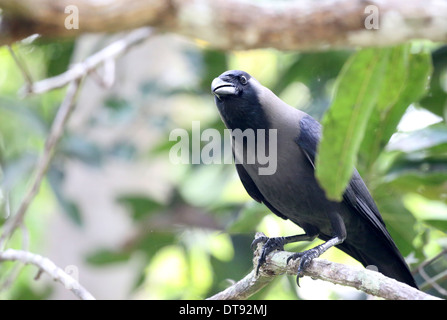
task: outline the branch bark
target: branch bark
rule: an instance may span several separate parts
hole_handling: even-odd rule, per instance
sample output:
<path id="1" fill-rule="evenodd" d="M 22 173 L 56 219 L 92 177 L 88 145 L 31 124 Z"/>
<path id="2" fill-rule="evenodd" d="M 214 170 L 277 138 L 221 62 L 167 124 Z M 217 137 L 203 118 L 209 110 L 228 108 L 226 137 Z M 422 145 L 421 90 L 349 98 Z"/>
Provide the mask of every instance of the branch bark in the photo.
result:
<path id="1" fill-rule="evenodd" d="M 337 284 L 353 287 L 366 293 L 389 300 L 439 300 L 439 298 L 429 295 L 412 287 L 385 276 L 381 273 L 366 269 L 354 267 L 332 262 L 322 259 L 314 259 L 304 273 L 303 275 Z M 241 280 L 223 291 L 209 298 L 211 300 L 239 300 L 246 299 L 261 289 L 277 276 L 286 274 L 289 275 L 296 275 L 296 271 L 298 267 L 299 259 L 287 264 L 287 259 L 293 252 L 277 251 L 273 252 L 268 255 L 266 264 L 260 268 L 259 276 L 256 276 L 255 271 L 258 259 L 263 246 L 260 242 L 255 252 L 253 260 L 254 266 L 254 270 Z M 255 238 L 263 236 L 263 233 L 257 233 Z"/>
<path id="2" fill-rule="evenodd" d="M 5 261 L 19 261 L 25 264 L 33 264 L 39 268 L 39 273 L 43 271 L 51 276 L 53 280 L 57 281 L 64 285 L 67 289 L 73 292 L 79 299 L 84 300 L 95 300 L 92 294 L 85 289 L 79 282 L 69 275 L 63 270 L 57 266 L 49 259 L 39 255 L 31 253 L 27 251 L 18 250 L 10 249 L 5 250 L 7 251 L 0 252 L 0 262 Z"/>
<path id="3" fill-rule="evenodd" d="M 145 26 L 152 26 L 161 30 L 178 33 L 188 37 L 205 40 L 213 47 L 221 49 L 247 49 L 273 47 L 282 50 L 319 50 L 333 48 L 393 45 L 419 38 L 443 42 L 447 41 L 447 2 L 443 0 L 323 0 L 319 1 L 305 0 L 293 2 L 254 2 L 239 0 L 113 0 L 109 1 L 59 0 L 0 0 L 0 7 L 3 11 L 0 27 L 0 44 L 7 44 L 21 39 L 33 33 L 38 33 L 48 37 L 71 37 L 90 32 L 115 32 Z M 69 6 L 76 6 L 79 12 L 79 29 L 67 29 L 65 23 L 70 14 L 64 11 Z M 378 29 L 366 29 L 365 24 L 372 13 L 371 8 L 378 10 Z"/>

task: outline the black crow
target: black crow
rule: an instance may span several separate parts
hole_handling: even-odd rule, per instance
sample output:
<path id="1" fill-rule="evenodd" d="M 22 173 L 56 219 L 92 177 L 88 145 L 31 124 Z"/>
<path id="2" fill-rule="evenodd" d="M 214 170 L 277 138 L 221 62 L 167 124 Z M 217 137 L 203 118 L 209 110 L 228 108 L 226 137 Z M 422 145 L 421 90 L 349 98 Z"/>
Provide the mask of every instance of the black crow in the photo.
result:
<path id="1" fill-rule="evenodd" d="M 297 282 L 312 259 L 318 257 L 332 246 L 336 246 L 366 266 L 373 265 L 383 274 L 417 288 L 415 281 L 410 272 L 408 267 L 386 228 L 378 209 L 359 173 L 354 169 L 352 177 L 341 202 L 329 201 L 315 177 L 315 159 L 317 147 L 321 134 L 321 125 L 309 115 L 288 105 L 246 72 L 231 69 L 214 79 L 211 86 L 220 115 L 227 128 L 233 131 L 245 132 L 252 131 L 255 138 L 250 141 L 249 134 L 243 135 L 242 139 L 236 139 L 233 134 L 233 153 L 238 174 L 247 192 L 254 200 L 264 203 L 270 210 L 281 218 L 290 220 L 302 228 L 305 234 L 284 237 L 266 238 L 258 238 L 253 244 L 264 242 L 257 269 L 263 264 L 268 253 L 276 249 L 283 249 L 284 244 L 300 241 L 311 241 L 317 237 L 326 242 L 309 250 L 293 254 L 288 260 L 301 257 L 297 274 Z M 262 164 L 258 159 L 264 145 L 265 152 L 271 159 L 275 158 L 274 172 L 261 173 L 260 169 L 265 168 L 265 160 Z M 255 154 L 255 161 L 244 161 L 245 157 Z"/>

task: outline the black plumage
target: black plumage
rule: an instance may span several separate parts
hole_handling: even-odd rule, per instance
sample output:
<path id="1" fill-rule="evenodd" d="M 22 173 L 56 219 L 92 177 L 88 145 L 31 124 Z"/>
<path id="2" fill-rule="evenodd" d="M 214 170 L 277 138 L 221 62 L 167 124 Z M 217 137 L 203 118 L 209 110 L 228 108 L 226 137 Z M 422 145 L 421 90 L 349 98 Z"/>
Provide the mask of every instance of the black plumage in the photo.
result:
<path id="1" fill-rule="evenodd" d="M 245 141 L 235 139 L 233 149 L 238 174 L 249 195 L 258 202 L 262 202 L 274 213 L 297 224 L 306 232 L 302 235 L 260 239 L 264 244 L 258 267 L 264 263 L 266 255 L 273 250 L 282 249 L 284 244 L 299 241 L 309 241 L 317 237 L 327 242 L 309 250 L 292 255 L 290 259 L 301 258 L 298 273 L 297 281 L 312 259 L 318 256 L 334 245 L 366 266 L 373 265 L 383 274 L 417 288 L 416 284 L 403 258 L 387 230 L 384 222 L 365 184 L 355 169 L 352 177 L 341 202 L 327 200 L 314 175 L 316 150 L 321 134 L 321 125 L 307 114 L 288 105 L 246 72 L 235 70 L 224 72 L 212 82 L 212 89 L 219 112 L 224 123 L 230 129 L 252 130 L 265 129 L 276 129 L 276 149 L 270 149 L 276 151 L 276 171 L 272 174 L 259 174 L 260 162 L 246 163 L 243 158 L 246 153 L 256 152 L 256 147 L 247 146 Z M 264 140 L 268 141 L 268 131 Z"/>

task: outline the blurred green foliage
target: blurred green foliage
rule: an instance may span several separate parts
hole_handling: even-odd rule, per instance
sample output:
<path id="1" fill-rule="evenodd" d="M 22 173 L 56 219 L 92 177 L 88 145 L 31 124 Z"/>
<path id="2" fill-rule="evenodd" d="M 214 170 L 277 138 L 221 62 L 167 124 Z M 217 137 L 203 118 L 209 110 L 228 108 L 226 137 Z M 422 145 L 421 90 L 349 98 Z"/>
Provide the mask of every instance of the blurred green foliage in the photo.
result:
<path id="1" fill-rule="evenodd" d="M 270 49 L 224 53 L 200 46 L 182 53 L 190 62 L 190 71 L 201 80 L 186 87 L 167 88 L 156 82 L 135 83 L 141 94 L 133 100 L 113 92 L 107 94 L 102 107 L 108 116 L 100 119 L 112 125 L 121 121 L 131 121 L 142 116 L 138 109 L 148 108 L 137 99 L 148 101 L 155 97 L 181 97 L 186 101 L 180 115 L 157 117 L 145 112 L 148 125 L 159 128 L 159 142 L 149 150 L 138 150 L 131 139 L 124 139 L 118 144 L 103 146 L 89 140 L 87 136 L 66 132 L 58 147 L 41 192 L 27 215 L 31 249 L 38 251 L 45 236 L 45 208 L 59 206 L 73 224 L 83 227 L 83 213 L 77 204 L 62 192 L 66 159 L 74 159 L 100 170 L 104 162 L 113 159 L 130 162 L 141 160 L 163 159 L 169 163 L 169 150 L 176 143 L 168 139 L 170 131 L 178 127 L 191 131 L 191 121 L 200 121 L 201 129 L 214 128 L 222 131 L 224 127 L 215 108 L 210 89 L 211 80 L 227 69 L 242 69 L 250 73 L 284 100 L 320 120 L 331 104 L 346 113 L 343 126 L 333 125 L 330 130 L 342 142 L 351 135 L 358 137 L 357 145 L 333 162 L 338 166 L 342 163 L 355 163 L 375 199 L 389 229 L 403 255 L 411 258 L 413 268 L 446 248 L 447 206 L 447 77 L 447 50 L 443 47 L 415 44 L 395 48 L 373 49 L 369 52 L 335 51 L 309 53 L 281 52 Z M 129 241 L 115 248 L 94 247 L 83 259 L 97 268 L 126 263 L 137 254 L 142 260 L 130 297 L 158 299 L 202 299 L 219 291 L 246 275 L 252 269 L 252 254 L 250 244 L 256 231 L 261 231 L 270 236 L 299 234 L 298 227 L 273 215 L 264 206 L 254 202 L 245 192 L 232 165 L 191 165 L 170 165 L 173 188 L 169 201 L 165 202 L 139 194 L 121 194 L 114 200 L 127 211 L 134 224 L 135 236 Z M 5 221 L 10 207 L 16 208 L 24 193 L 32 169 L 42 149 L 52 120 L 64 93 L 63 89 L 20 100 L 16 93 L 23 83 L 20 72 L 6 48 L 0 48 L 0 63 L 2 70 L 0 77 L 0 225 Z M 15 46 L 36 80 L 61 73 L 69 67 L 75 42 L 37 43 Z M 283 276 L 253 297 L 257 299 L 338 298 L 364 298 L 364 294 L 347 292 L 344 288 L 304 281 L 301 288 L 296 287 L 294 278 Z M 50 296 L 51 288 L 36 290 L 32 284 L 32 271 L 22 272 L 9 289 L 0 291 L 0 297 L 12 299 L 45 298 Z M 410 132 L 402 132 L 397 125 L 407 109 L 407 114 L 423 109 L 438 116 L 436 124 L 431 124 Z M 369 107 L 360 126 L 346 131 L 344 125 L 349 127 L 353 101 L 366 100 Z M 330 250 L 323 257 L 336 261 L 355 264 L 354 260 L 337 250 Z M 433 277 L 446 271 L 446 258 L 430 265 L 426 272 Z M 377 59 L 387 58 L 376 72 L 368 66 L 365 55 Z M 5 282 L 14 265 L 2 263 L 0 267 L 0 284 Z M 286 248 L 292 250 L 302 250 L 316 244 L 303 243 Z M 346 96 L 363 84 L 365 89 L 361 96 Z M 14 247 L 21 247 L 21 237 L 16 235 L 9 244 Z M 423 285 L 424 289 L 433 294 L 438 294 L 432 287 Z M 437 281 L 447 289 L 446 276 Z M 372 80 L 365 80 L 372 72 L 379 74 Z M 341 170 L 349 170 L 349 165 L 342 165 Z M 359 59 L 354 70 L 352 60 Z M 338 95 L 333 95 L 338 81 Z M 424 283 L 423 279 L 417 275 L 418 283 Z M 96 117 L 90 126 L 98 125 Z M 337 147 L 340 142 L 327 144 Z"/>

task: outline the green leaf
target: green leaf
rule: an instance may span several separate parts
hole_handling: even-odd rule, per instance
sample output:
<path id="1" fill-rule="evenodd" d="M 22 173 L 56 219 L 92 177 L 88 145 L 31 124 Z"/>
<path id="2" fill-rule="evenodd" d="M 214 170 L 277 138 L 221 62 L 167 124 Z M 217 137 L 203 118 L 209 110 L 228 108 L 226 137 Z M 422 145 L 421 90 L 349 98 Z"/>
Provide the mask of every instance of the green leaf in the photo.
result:
<path id="1" fill-rule="evenodd" d="M 63 40 L 61 38 L 60 41 L 54 42 L 47 42 L 43 43 L 40 41 L 36 43 L 43 51 L 45 55 L 46 59 L 47 77 L 50 77 L 58 75 L 66 71 L 69 67 L 71 60 L 72 55 L 74 51 L 75 43 L 74 39 Z"/>
<path id="2" fill-rule="evenodd" d="M 162 209 L 165 206 L 159 202 L 152 199 L 145 195 L 142 196 L 138 195 L 127 195 L 125 196 L 121 196 L 116 200 L 125 206 L 132 214 L 133 220 L 139 221 L 152 214 Z"/>
<path id="3" fill-rule="evenodd" d="M 406 208 L 417 218 L 438 229 L 443 231 L 447 229 L 447 204 L 440 201 L 436 201 L 430 200 L 420 195 L 411 193 L 404 196 L 404 203 Z"/>
<path id="4" fill-rule="evenodd" d="M 228 166 L 220 166 L 205 165 L 201 166 L 198 166 L 193 169 L 190 174 L 186 175 L 179 188 L 180 194 L 186 201 L 188 203 L 194 206 L 202 207 L 211 206 L 215 206 L 220 199 L 228 178 L 228 174 L 225 168 L 231 168 Z M 215 181 L 221 181 L 217 186 Z"/>
<path id="5" fill-rule="evenodd" d="M 414 252 L 421 257 L 421 253 L 416 251 L 412 241 L 417 237 L 417 231 L 414 227 L 416 220 L 414 216 L 403 206 L 402 201 L 398 192 L 396 192 L 387 185 L 387 186 L 380 187 L 380 191 L 376 189 L 375 197 L 379 206 L 379 210 L 394 241 L 403 255 L 406 256 L 412 252 Z"/>
<path id="6" fill-rule="evenodd" d="M 24 181 L 27 181 L 32 173 L 38 159 L 38 155 L 31 153 L 24 153 L 19 156 L 12 159 L 4 165 L 2 165 L 2 169 L 3 173 L 0 181 L 3 189 L 4 190 L 10 191 Z M 2 156 L 1 151 L 0 156 Z"/>
<path id="7" fill-rule="evenodd" d="M 148 234 L 141 234 L 130 242 L 126 243 L 126 245 L 121 248 L 115 249 L 102 248 L 94 250 L 86 255 L 86 261 L 91 264 L 99 266 L 109 264 L 125 262 L 136 252 L 143 252 L 146 257 L 150 258 L 163 247 L 175 243 L 176 239 L 175 235 L 170 232 L 161 232 L 152 230 L 148 230 Z"/>
<path id="8" fill-rule="evenodd" d="M 426 154 L 429 150 L 436 154 L 436 150 L 441 154 L 443 153 L 447 155 L 447 125 L 442 123 L 438 123 L 422 129 L 411 132 L 391 143 L 387 146 L 387 150 L 392 151 L 399 151 L 407 153 L 419 151 L 424 151 Z"/>
<path id="9" fill-rule="evenodd" d="M 84 136 L 74 134 L 70 134 L 66 135 L 59 145 L 58 150 L 59 156 L 65 156 L 70 159 L 77 159 L 81 161 L 86 164 L 93 166 L 98 167 L 102 164 L 103 159 L 103 155 L 99 146 L 93 142 L 87 140 Z"/>
<path id="10" fill-rule="evenodd" d="M 55 195 L 58 202 L 62 208 L 64 213 L 66 213 L 69 218 L 73 222 L 78 226 L 82 226 L 83 224 L 82 216 L 79 210 L 77 205 L 72 201 L 66 197 L 62 191 L 62 184 L 64 180 L 64 172 L 54 164 L 51 164 L 48 171 L 47 175 L 49 183 Z"/>
<path id="11" fill-rule="evenodd" d="M 115 263 L 126 262 L 128 261 L 131 255 L 131 252 L 112 251 L 107 249 L 99 249 L 99 250 L 91 253 L 87 255 L 86 260 L 89 264 L 95 265 L 98 266 L 102 265 Z"/>
<path id="12" fill-rule="evenodd" d="M 405 87 L 408 74 L 408 67 L 409 53 L 410 45 L 401 45 L 403 46 L 398 46 L 392 49 L 389 56 L 389 64 L 380 85 L 380 91 L 379 91 L 376 109 L 379 111 L 385 111 L 392 107 L 398 100 L 402 91 Z"/>
<path id="13" fill-rule="evenodd" d="M 440 200 L 447 203 L 447 186 L 444 181 L 447 181 L 447 144 L 442 144 L 427 149 L 423 149 L 408 153 L 393 151 L 394 159 L 392 160 L 383 177 L 381 185 L 388 189 L 392 188 L 399 190 L 400 193 L 415 192 L 429 199 Z"/>
<path id="14" fill-rule="evenodd" d="M 10 144 L 14 138 L 13 145 L 17 148 L 16 144 L 22 145 L 25 143 L 21 140 L 30 140 L 30 135 L 35 139 L 41 139 L 48 133 L 48 128 L 44 120 L 37 110 L 25 102 L 18 103 L 18 102 L 7 97 L 0 96 L 0 135 L 4 136 Z M 20 136 L 14 130 L 14 129 L 20 128 Z"/>
<path id="15" fill-rule="evenodd" d="M 219 75 L 227 69 L 228 62 L 227 61 L 227 56 L 224 52 L 216 50 L 210 49 L 204 49 L 202 52 L 203 63 L 201 64 L 202 68 L 201 73 L 202 73 L 201 82 L 201 88 L 207 93 L 210 89 L 210 85 L 213 79 Z M 194 65 L 196 68 L 199 64 L 194 60 Z"/>
<path id="16" fill-rule="evenodd" d="M 150 258 L 162 248 L 165 246 L 171 245 L 176 243 L 176 235 L 171 232 L 156 231 L 149 230 L 149 233 L 143 236 L 135 245 L 134 250 L 141 250 Z"/>
<path id="17" fill-rule="evenodd" d="M 447 102 L 446 79 L 445 77 L 447 69 L 447 46 L 443 46 L 438 49 L 432 53 L 432 57 L 434 70 L 433 74 L 430 79 L 430 84 L 428 93 L 421 101 L 421 106 L 438 115 L 442 117 L 445 117 L 447 110 Z"/>
<path id="18" fill-rule="evenodd" d="M 279 76 L 277 82 L 272 90 L 277 94 L 279 94 L 290 84 L 296 81 L 302 82 L 309 86 L 312 91 L 318 91 L 318 94 L 321 94 L 320 89 L 325 86 L 328 81 L 336 77 L 349 56 L 348 52 L 344 51 L 327 51 L 329 52 L 307 53 L 298 54 L 297 57 Z"/>
<path id="19" fill-rule="evenodd" d="M 366 167 L 371 170 L 373 164 L 388 142 L 391 137 L 395 132 L 400 120 L 410 104 L 421 99 L 425 93 L 428 85 L 429 77 L 432 71 L 430 55 L 426 52 L 410 53 L 411 47 L 406 45 L 393 48 L 390 57 L 389 66 L 382 82 L 382 86 L 378 96 L 378 102 L 372 113 L 368 122 L 367 133 L 362 141 L 361 154 L 361 158 Z"/>
<path id="20" fill-rule="evenodd" d="M 265 215 L 269 213 L 263 204 L 259 204 L 253 201 L 249 203 L 249 205 L 242 209 L 237 219 L 231 223 L 229 227 L 227 228 L 227 232 L 234 233 L 244 233 L 253 232 L 256 228 L 256 227 Z"/>
<path id="21" fill-rule="evenodd" d="M 362 50 L 353 55 L 344 66 L 337 80 L 336 93 L 331 107 L 325 114 L 322 121 L 323 129 L 323 136 L 319 146 L 319 150 L 316 161 L 316 175 L 320 183 L 325 190 L 328 198 L 334 200 L 341 200 L 344 191 L 351 177 L 357 152 L 364 135 L 370 114 L 377 101 L 377 97 L 384 74 L 386 64 L 390 54 L 390 49 L 374 49 Z"/>

